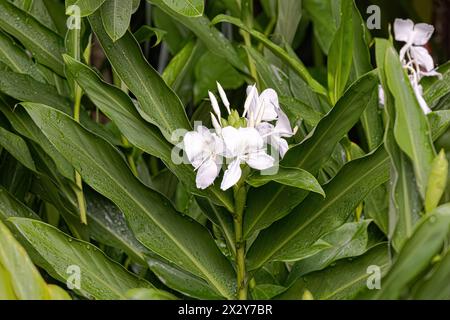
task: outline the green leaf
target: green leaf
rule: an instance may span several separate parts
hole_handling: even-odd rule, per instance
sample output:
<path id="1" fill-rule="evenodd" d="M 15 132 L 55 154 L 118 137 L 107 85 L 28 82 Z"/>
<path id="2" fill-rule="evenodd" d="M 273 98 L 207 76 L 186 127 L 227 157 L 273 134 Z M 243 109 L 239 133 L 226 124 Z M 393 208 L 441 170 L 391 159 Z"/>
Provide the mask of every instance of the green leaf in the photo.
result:
<path id="1" fill-rule="evenodd" d="M 50 300 L 71 300 L 71 298 L 69 294 L 66 291 L 59 287 L 55 285 L 48 285 L 49 297 Z"/>
<path id="2" fill-rule="evenodd" d="M 201 16 L 203 15 L 204 7 L 204 0 L 161 0 L 169 7 L 174 11 L 184 16 L 189 17 L 196 17 Z"/>
<path id="3" fill-rule="evenodd" d="M 349 77 L 353 61 L 352 56 L 354 40 L 353 35 L 353 0 L 341 0 L 341 21 L 340 26 L 335 35 L 329 51 L 328 62 L 328 86 L 330 99 L 333 105 L 340 99 L 346 87 Z"/>
<path id="4" fill-rule="evenodd" d="M 387 273 L 390 263 L 387 244 L 380 244 L 362 256 L 350 261 L 344 260 L 336 263 L 336 265 L 307 275 L 299 279 L 284 293 L 276 298 L 278 299 L 287 300 L 301 299 L 306 290 L 310 292 L 315 300 L 342 300 L 355 298 L 360 291 L 366 288 L 368 279 L 371 274 L 367 272 L 369 266 L 374 265 L 380 267 L 381 274 Z"/>
<path id="5" fill-rule="evenodd" d="M 36 168 L 27 145 L 25 141 L 19 136 L 6 130 L 0 126 L 0 146 L 6 149 L 9 153 L 26 167 L 32 171 L 36 171 Z"/>
<path id="6" fill-rule="evenodd" d="M 0 241 L 2 244 L 0 247 L 0 266 L 9 274 L 9 278 L 16 297 L 21 300 L 43 300 L 49 298 L 49 293 L 46 284 L 24 249 L 14 238 L 12 234 L 4 224 L 0 220 Z"/>
<path id="7" fill-rule="evenodd" d="M 321 120 L 322 116 L 319 112 L 315 111 L 312 107 L 297 99 L 293 97 L 286 97 L 280 96 L 279 99 L 281 105 L 282 105 L 283 109 L 291 120 L 297 121 L 302 119 L 306 122 L 312 126 L 316 126 L 320 120 Z"/>
<path id="8" fill-rule="evenodd" d="M 224 299 L 221 295 L 204 280 L 175 266 L 174 265 L 160 259 L 149 259 L 149 266 L 153 273 L 167 286 L 187 296 L 199 299 L 218 300 Z"/>
<path id="9" fill-rule="evenodd" d="M 239 70 L 244 72 L 248 72 L 246 66 L 240 58 L 237 51 L 229 40 L 223 36 L 223 34 L 212 25 L 210 20 L 206 16 L 196 17 L 187 17 L 171 9 L 165 2 L 165 0 L 147 0 L 151 3 L 154 4 L 173 19 L 192 31 L 203 43 L 211 52 L 228 60 L 230 64 L 231 64 Z"/>
<path id="10" fill-rule="evenodd" d="M 324 53 L 327 55 L 335 34 L 339 26 L 339 22 L 337 21 L 336 16 L 333 12 L 334 8 L 334 3 L 339 7 L 339 1 L 306 0 L 304 0 L 304 8 L 313 22 L 314 28 L 314 33 L 317 40 Z"/>
<path id="11" fill-rule="evenodd" d="M 425 199 L 425 208 L 427 213 L 432 211 L 437 207 L 442 196 L 445 190 L 447 184 L 448 172 L 448 162 L 445 151 L 443 148 L 433 161 L 432 163 L 431 170 L 427 187 Z"/>
<path id="12" fill-rule="evenodd" d="M 394 48 L 391 46 L 387 48 L 385 64 L 387 82 L 390 90 L 395 99 L 396 118 L 395 122 L 394 133 L 397 142 L 399 146 L 408 156 L 412 161 L 419 191 L 422 197 L 425 198 L 425 193 L 432 162 L 435 156 L 435 152 L 430 133 L 429 125 L 413 91 L 409 79 L 402 66 L 397 53 Z"/>
<path id="13" fill-rule="evenodd" d="M 450 227 L 450 205 L 446 204 L 436 209 L 423 219 L 421 223 L 417 225 L 413 235 L 404 245 L 387 275 L 382 280 L 382 285 L 380 290 L 376 290 L 370 297 L 373 299 L 399 299 L 407 286 L 428 267 L 433 257 L 438 253 L 447 237 Z"/>
<path id="14" fill-rule="evenodd" d="M 432 77 L 424 78 L 421 82 L 424 88 L 424 97 L 428 104 L 431 106 L 435 105 L 438 101 L 450 93 L 450 62 L 446 62 L 436 70 L 442 74 L 442 80 L 438 77 Z"/>
<path id="15" fill-rule="evenodd" d="M 263 34 L 255 30 L 248 27 L 240 20 L 236 18 L 225 15 L 220 14 L 213 19 L 212 24 L 216 24 L 220 22 L 227 22 L 237 26 L 238 27 L 247 32 L 258 40 L 262 42 L 270 51 L 285 62 L 303 78 L 311 87 L 314 91 L 322 95 L 326 95 L 326 89 L 312 77 L 302 62 L 296 57 L 290 55 L 282 48 L 271 41 Z"/>
<path id="16" fill-rule="evenodd" d="M 7 1 L 0 1 L 0 28 L 16 38 L 31 52 L 38 62 L 50 68 L 59 75 L 64 76 L 63 64 L 61 54 L 65 51 L 63 41 L 61 37 L 41 24 L 34 18 Z"/>
<path id="17" fill-rule="evenodd" d="M 253 299 L 258 300 L 269 300 L 285 291 L 286 289 L 285 287 L 277 285 L 269 284 L 260 284 L 255 286 L 255 287 L 251 289 L 251 292 Z"/>
<path id="18" fill-rule="evenodd" d="M 0 265 L 0 300 L 4 301 L 5 300 L 17 300 L 17 298 L 14 292 L 14 289 L 11 281 L 10 276 L 6 269 L 3 268 L 1 264 Z"/>
<path id="19" fill-rule="evenodd" d="M 308 172 L 302 169 L 297 168 L 293 168 L 279 167 L 278 173 L 271 175 L 252 175 L 247 178 L 246 182 L 254 187 L 259 187 L 271 181 L 274 181 L 281 184 L 297 188 L 314 192 L 320 194 L 325 197 L 324 191 L 315 177 Z"/>
<path id="20" fill-rule="evenodd" d="M 65 0 L 66 11 L 72 6 L 78 6 L 80 10 L 80 13 L 81 17 L 89 16 L 99 9 L 103 4 L 106 0 Z M 126 2 L 131 2 L 129 1 L 123 1 Z"/>
<path id="21" fill-rule="evenodd" d="M 414 299 L 421 300 L 450 300 L 450 288 L 448 280 L 450 276 L 450 251 L 447 252 L 440 260 L 432 271 L 430 276 L 424 280 L 418 287 L 415 291 Z"/>
<path id="22" fill-rule="evenodd" d="M 161 29 L 151 27 L 147 25 L 142 25 L 134 34 L 134 36 L 139 43 L 142 43 L 146 41 L 150 41 L 153 36 L 157 37 L 156 38 L 156 42 L 153 44 L 153 47 L 157 46 L 163 39 L 167 32 Z"/>
<path id="23" fill-rule="evenodd" d="M 135 288 L 137 289 L 132 289 L 127 292 L 126 294 L 126 298 L 130 300 L 178 300 L 178 298 L 172 294 L 168 292 L 162 290 L 145 288 Z"/>
<path id="24" fill-rule="evenodd" d="M 386 50 L 389 45 L 387 40 L 376 39 L 376 57 L 379 70 L 380 80 L 383 87 L 385 98 L 386 129 L 385 138 L 385 147 L 391 159 L 391 179 L 389 213 L 389 220 L 390 220 L 388 233 L 392 240 L 392 244 L 395 250 L 399 251 L 406 239 L 411 236 L 416 223 L 420 218 L 421 203 L 420 198 L 414 178 L 414 173 L 411 162 L 398 146 L 395 140 L 394 132 L 395 122 L 395 113 L 394 99 L 389 90 L 387 82 L 387 76 L 385 72 L 385 67 Z"/>
<path id="25" fill-rule="evenodd" d="M 126 32 L 129 26 L 131 21 L 132 9 L 132 1 L 114 0 L 106 0 L 106 2 L 102 5 L 101 10 L 101 15 L 104 28 L 107 33 L 114 42 L 121 38 Z"/>
<path id="26" fill-rule="evenodd" d="M 282 166 L 300 168 L 316 175 L 324 163 L 329 159 L 338 143 L 351 128 L 357 123 L 373 92 L 377 92 L 377 76 L 375 72 L 371 72 L 360 79 L 351 86 L 337 104 L 319 123 L 307 138 L 302 143 L 291 148 L 281 163 Z M 250 191 L 248 197 L 246 214 L 244 218 L 244 234 L 247 238 L 256 231 L 264 228 L 287 214 L 305 198 L 306 191 L 270 183 L 266 186 Z"/>
<path id="27" fill-rule="evenodd" d="M 135 95 L 140 103 L 141 110 L 144 114 L 147 120 L 159 127 L 166 139 L 170 141 L 174 131 L 178 129 L 189 129 L 190 127 L 184 108 L 181 102 L 174 92 L 168 87 L 160 76 L 150 65 L 144 57 L 138 44 L 132 35 L 128 32 L 120 39 L 114 43 L 106 33 L 100 19 L 99 14 L 94 14 L 88 19 L 114 69 L 127 86 Z"/>
<path id="28" fill-rule="evenodd" d="M 357 206 L 374 188 L 387 181 L 389 177 L 388 167 L 389 163 L 384 148 L 379 148 L 376 152 L 370 155 L 353 161 L 344 166 L 342 170 L 324 187 L 326 198 L 316 194 L 311 194 L 286 217 L 276 222 L 260 233 L 248 252 L 247 257 L 250 270 L 257 269 L 269 261 L 294 261 L 307 256 L 314 244 L 318 240 L 325 234 L 342 225 Z"/>
<path id="29" fill-rule="evenodd" d="M 220 83 L 224 89 L 238 89 L 244 82 L 244 78 L 224 59 L 208 51 L 199 58 L 195 68 L 195 78 L 196 80 L 194 84 L 194 103 L 198 103 L 202 99 L 208 95 L 208 91 L 215 91 L 217 86 L 216 82 Z"/>
<path id="30" fill-rule="evenodd" d="M 278 9 L 277 22 L 275 28 L 275 35 L 281 36 L 288 44 L 292 44 L 298 28 L 298 26 L 302 17 L 302 0 L 278 0 Z"/>
<path id="31" fill-rule="evenodd" d="M 106 257 L 107 256 L 94 246 L 86 242 L 74 239 L 68 236 L 54 227 L 39 221 L 23 218 L 10 218 L 10 220 L 20 232 L 45 260 L 45 265 L 42 265 L 52 276 L 61 281 L 76 285 L 76 283 L 72 282 L 76 274 L 77 268 L 80 272 L 80 288 L 74 288 L 75 291 L 90 299 L 117 299 L 125 297 L 125 293 L 132 288 L 141 287 L 153 288 L 151 284 L 144 280 L 139 278 L 125 270 L 123 267 Z"/>
<path id="32" fill-rule="evenodd" d="M 200 190 L 196 188 L 195 181 L 195 174 L 191 167 L 184 164 L 177 165 L 172 162 L 171 155 L 172 145 L 165 140 L 160 133 L 157 128 L 144 121 L 137 112 L 133 103 L 129 97 L 119 89 L 107 84 L 101 80 L 95 72 L 85 65 L 65 55 L 64 57 L 66 64 L 67 70 L 76 80 L 96 106 L 111 119 L 112 119 L 124 136 L 135 146 L 148 153 L 161 159 L 168 167 L 188 188 L 192 193 L 209 198 L 215 203 L 226 207 L 232 211 L 233 205 L 230 195 L 223 192 L 216 186 L 212 186 L 206 190 Z"/>
<path id="33" fill-rule="evenodd" d="M 124 213 L 130 226 L 138 240 L 155 253 L 207 281 L 225 297 L 233 297 L 235 291 L 234 272 L 230 264 L 215 245 L 209 233 L 200 225 L 176 213 L 169 201 L 158 193 L 145 187 L 129 170 L 122 156 L 107 142 L 89 132 L 76 123 L 73 119 L 47 106 L 27 103 L 23 106 L 51 142 L 72 164 L 82 177 L 84 182 L 116 204 Z"/>
<path id="34" fill-rule="evenodd" d="M 310 257 L 299 261 L 294 264 L 289 275 L 287 282 L 288 287 L 298 278 L 311 272 L 321 270 L 327 267 L 337 260 L 355 257 L 363 254 L 370 248 L 368 228 L 372 220 L 364 220 L 360 222 L 351 222 L 347 223 L 325 235 L 319 240 L 330 244 L 331 246 Z"/>
<path id="35" fill-rule="evenodd" d="M 45 82 L 45 80 L 37 66 L 21 47 L 19 47 L 9 36 L 4 33 L 0 31 L 0 61 L 6 64 L 13 71 L 17 73 L 28 74 L 36 80 L 41 82 Z"/>

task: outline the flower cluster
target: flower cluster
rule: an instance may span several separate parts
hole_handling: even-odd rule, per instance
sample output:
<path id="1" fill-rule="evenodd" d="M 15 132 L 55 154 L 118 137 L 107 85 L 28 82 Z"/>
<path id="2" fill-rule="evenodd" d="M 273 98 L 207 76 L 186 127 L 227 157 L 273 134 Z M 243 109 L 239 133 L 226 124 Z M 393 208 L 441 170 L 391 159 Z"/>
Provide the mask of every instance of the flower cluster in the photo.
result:
<path id="1" fill-rule="evenodd" d="M 219 175 L 225 158 L 227 166 L 220 188 L 226 191 L 240 180 L 242 173 L 241 165 L 246 164 L 250 167 L 257 170 L 267 170 L 276 164 L 275 158 L 267 153 L 266 146 L 270 145 L 274 147 L 282 158 L 288 150 L 288 142 L 284 139 L 294 135 L 296 130 L 292 128 L 288 118 L 279 105 L 277 93 L 272 89 L 266 89 L 259 95 L 255 85 L 247 87 L 247 95 L 242 116 L 235 110 L 230 108 L 230 103 L 221 85 L 217 83 L 219 93 L 228 115 L 227 119 L 222 117 L 219 103 L 215 95 L 209 91 L 210 99 L 212 106 L 211 118 L 214 130 L 210 130 L 200 124 L 194 131 L 186 133 L 183 140 L 183 148 L 189 161 L 197 171 L 196 184 L 199 189 L 204 189 L 211 185 Z"/>
<path id="2" fill-rule="evenodd" d="M 394 23 L 394 32 L 396 41 L 404 42 L 405 44 L 400 51 L 400 58 L 404 67 L 407 71 L 414 91 L 420 105 L 425 114 L 431 113 L 431 110 L 423 97 L 423 89 L 420 83 L 421 79 L 426 76 L 436 76 L 441 77 L 441 74 L 435 71 L 435 67 L 433 59 L 425 47 L 434 32 L 434 27 L 431 25 L 423 23 L 415 24 L 409 19 L 396 19 Z M 380 100 L 383 105 L 384 103 L 384 93 L 381 89 L 380 94 Z"/>

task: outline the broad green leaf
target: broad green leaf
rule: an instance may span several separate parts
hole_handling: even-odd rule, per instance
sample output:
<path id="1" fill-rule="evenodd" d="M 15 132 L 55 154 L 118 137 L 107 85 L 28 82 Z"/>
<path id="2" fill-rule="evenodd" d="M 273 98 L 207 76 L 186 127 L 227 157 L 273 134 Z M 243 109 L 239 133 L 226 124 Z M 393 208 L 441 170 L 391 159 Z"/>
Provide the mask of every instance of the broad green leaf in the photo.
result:
<path id="1" fill-rule="evenodd" d="M 12 234 L 5 225 L 0 220 L 0 243 L 2 244 L 0 247 L 0 266 L 9 274 L 9 278 L 16 297 L 21 300 L 44 300 L 49 298 L 49 293 L 46 284 L 24 249 L 15 239 Z"/>
<path id="2" fill-rule="evenodd" d="M 45 82 L 44 78 L 40 72 L 37 66 L 21 47 L 19 47 L 9 36 L 4 33 L 0 31 L 0 61 L 6 64 L 13 71 L 17 73 L 27 74 L 37 80 L 41 82 Z"/>
<path id="3" fill-rule="evenodd" d="M 89 16 L 95 12 L 102 6 L 105 1 L 106 0 L 65 0 L 66 12 L 72 6 L 76 6 L 79 8 L 81 17 Z M 123 1 L 126 2 L 131 2 L 129 1 Z"/>
<path id="4" fill-rule="evenodd" d="M 274 181 L 281 184 L 297 188 L 314 192 L 320 194 L 325 197 L 324 191 L 315 177 L 308 172 L 302 169 L 296 168 L 279 167 L 277 174 L 267 175 L 257 174 L 249 176 L 246 181 L 249 184 L 254 187 L 258 187 L 262 186 L 271 181 Z"/>
<path id="5" fill-rule="evenodd" d="M 168 167 L 188 188 L 192 193 L 209 198 L 215 203 L 226 207 L 232 211 L 233 205 L 230 195 L 223 192 L 215 185 L 203 191 L 196 188 L 195 183 L 195 174 L 192 167 L 182 164 L 178 165 L 174 164 L 171 158 L 172 145 L 167 142 L 158 131 L 158 129 L 144 121 L 137 112 L 133 103 L 128 96 L 119 89 L 107 84 L 101 80 L 95 72 L 85 65 L 73 59 L 68 56 L 64 56 L 68 73 L 70 72 L 89 97 L 99 109 L 112 119 L 124 136 L 134 145 L 144 151 L 162 160 Z"/>
<path id="6" fill-rule="evenodd" d="M 0 128 L 0 145 L 4 148 L 14 157 L 25 166 L 32 171 L 37 171 L 33 160 L 27 145 L 25 141 L 19 136 L 1 127 Z"/>
<path id="7" fill-rule="evenodd" d="M 309 274 L 299 279 L 285 293 L 275 298 L 286 300 L 301 300 L 306 290 L 310 292 L 315 300 L 339 300 L 355 298 L 360 291 L 367 288 L 368 278 L 372 275 L 368 270 L 369 267 L 374 265 L 379 267 L 382 275 L 386 273 L 390 264 L 387 244 L 380 244 L 372 249 L 362 256 L 350 261 L 346 260 L 337 262 L 335 266 L 331 266 L 323 270 Z"/>
<path id="8" fill-rule="evenodd" d="M 31 52 L 38 62 L 50 68 L 59 75 L 64 76 L 63 63 L 61 55 L 65 50 L 62 38 L 51 30 L 45 27 L 34 18 L 7 1 L 0 1 L 0 28 L 16 38 Z"/>
<path id="9" fill-rule="evenodd" d="M 101 9 L 101 15 L 104 28 L 107 33 L 114 42 L 121 38 L 126 32 L 129 26 L 131 21 L 132 9 L 132 2 L 128 0 L 129 1 L 117 0 L 106 0 Z"/>
<path id="10" fill-rule="evenodd" d="M 313 22 L 314 28 L 314 33 L 317 40 L 324 53 L 327 55 L 335 34 L 339 26 L 339 23 L 333 13 L 333 3 L 337 3 L 338 6 L 340 1 L 305 0 L 303 0 L 304 4 L 303 5 L 305 10 Z"/>
<path id="11" fill-rule="evenodd" d="M 147 25 L 142 25 L 134 34 L 134 36 L 139 43 L 142 43 L 146 41 L 150 41 L 153 36 L 157 37 L 156 38 L 156 40 L 153 46 L 153 47 L 157 46 L 163 39 L 166 34 L 166 31 L 156 28 L 151 27 Z"/>
<path id="12" fill-rule="evenodd" d="M 204 280 L 192 274 L 182 270 L 174 265 L 160 259 L 149 259 L 148 263 L 150 268 L 155 275 L 158 276 L 165 285 L 187 296 L 199 299 L 218 300 L 225 299 Z"/>
<path id="13" fill-rule="evenodd" d="M 428 115 L 428 120 L 430 124 L 432 135 L 433 140 L 436 140 L 445 133 L 450 126 L 450 110 L 442 110 L 438 111 L 435 111 L 429 114 Z"/>
<path id="14" fill-rule="evenodd" d="M 288 286 L 292 284 L 296 279 L 311 272 L 321 270 L 327 267 L 338 260 L 355 257 L 363 254 L 370 248 L 368 228 L 372 220 L 364 220 L 360 222 L 351 222 L 347 223 L 325 235 L 318 241 L 323 241 L 330 244 L 331 246 L 310 257 L 299 261 L 294 264 L 289 275 L 287 282 Z"/>
<path id="15" fill-rule="evenodd" d="M 324 188 L 326 199 L 317 194 L 311 194 L 286 217 L 276 222 L 260 233 L 250 248 L 247 256 L 249 267 L 252 270 L 260 267 L 269 261 L 295 261 L 307 256 L 314 244 L 318 240 L 325 234 L 341 226 L 358 205 L 374 188 L 387 181 L 389 177 L 388 167 L 389 163 L 384 148 L 379 148 L 375 153 L 348 163 Z"/>
<path id="16" fill-rule="evenodd" d="M 96 240 L 102 243 L 121 249 L 136 261 L 144 265 L 146 264 L 146 255 L 150 253 L 142 244 L 137 241 L 131 230 L 128 226 L 123 213 L 112 203 L 107 199 L 99 195 L 92 191 L 85 190 L 84 192 L 88 217 L 88 226 L 90 235 Z"/>
<path id="17" fill-rule="evenodd" d="M 49 296 L 49 300 L 71 300 L 71 298 L 69 294 L 66 291 L 59 287 L 55 285 L 48 285 L 47 288 L 48 288 Z"/>
<path id="18" fill-rule="evenodd" d="M 4 114 L 11 124 L 13 128 L 23 136 L 38 144 L 54 162 L 59 172 L 66 178 L 73 181 L 73 169 L 69 162 L 51 145 L 45 136 L 34 123 L 27 113 L 21 108 L 16 108 L 13 110 L 2 101 L 0 96 L 0 111 Z"/>
<path id="19" fill-rule="evenodd" d="M 297 57 L 293 57 L 287 53 L 284 49 L 280 47 L 271 41 L 263 34 L 253 29 L 248 28 L 247 26 L 243 24 L 241 20 L 228 16 L 220 14 L 212 20 L 212 24 L 216 24 L 220 22 L 227 22 L 237 26 L 243 30 L 247 32 L 261 42 L 270 50 L 277 56 L 285 62 L 297 72 L 311 87 L 314 91 L 322 95 L 326 95 L 326 89 L 312 77 L 304 65 Z"/>
<path id="20" fill-rule="evenodd" d="M 196 56 L 195 52 L 199 45 L 192 41 L 190 41 L 172 58 L 168 65 L 164 70 L 162 76 L 167 85 L 171 86 L 176 92 L 182 85 L 181 80 L 186 72 L 188 66 L 192 64 L 192 57 Z"/>
<path id="21" fill-rule="evenodd" d="M 17 300 L 11 280 L 10 276 L 6 269 L 3 268 L 1 264 L 0 265 L 0 300 L 4 301 L 5 300 Z"/>
<path id="22" fill-rule="evenodd" d="M 56 27 L 52 17 L 49 12 L 48 7 L 44 0 L 8 0 L 24 11 L 28 13 L 38 20 L 42 24 L 52 30 L 56 32 L 58 31 Z"/>
<path id="23" fill-rule="evenodd" d="M 169 7 L 174 11 L 184 16 L 189 17 L 198 17 L 203 15 L 204 7 L 204 0 L 161 0 Z"/>
<path id="24" fill-rule="evenodd" d="M 436 70 L 442 74 L 442 80 L 438 77 L 428 77 L 423 79 L 421 83 L 424 88 L 424 97 L 427 102 L 431 106 L 435 105 L 438 101 L 450 93 L 450 62 L 448 62 L 443 65 Z"/>
<path id="25" fill-rule="evenodd" d="M 369 49 L 370 41 L 370 34 L 366 26 L 366 22 L 362 17 L 355 3 L 352 4 L 353 19 L 353 26 L 354 44 L 352 52 L 353 56 L 352 71 L 350 75 L 350 81 L 357 80 L 356 79 L 373 69 L 371 62 L 371 57 Z M 366 138 L 368 150 L 371 151 L 378 147 L 382 143 L 384 134 L 383 125 L 380 115 L 379 100 L 378 94 L 373 94 L 372 103 L 368 105 L 361 118 L 361 123 L 363 127 Z"/>
<path id="26" fill-rule="evenodd" d="M 433 257 L 438 253 L 447 237 L 450 227 L 450 205 L 446 204 L 437 208 L 422 220 L 417 226 L 411 238 L 405 243 L 391 268 L 388 273 L 382 280 L 382 285 L 380 290 L 376 290 L 370 297 L 374 299 L 398 299 L 402 297 L 403 290 L 418 276 L 428 267 Z"/>
<path id="27" fill-rule="evenodd" d="M 315 111 L 312 107 L 297 99 L 293 97 L 286 97 L 280 96 L 279 99 L 281 105 L 282 105 L 283 109 L 291 120 L 297 121 L 302 119 L 306 122 L 312 126 L 316 126 L 320 120 L 321 120 L 322 116 L 319 112 Z"/>
<path id="28" fill-rule="evenodd" d="M 54 227 L 43 222 L 24 218 L 9 218 L 18 230 L 45 260 L 45 264 L 41 266 L 54 277 L 60 281 L 69 283 L 75 286 L 74 290 L 86 297 L 92 299 L 118 299 L 125 297 L 125 293 L 130 289 L 139 287 L 148 288 L 152 288 L 151 284 L 144 280 L 139 278 L 125 270 L 123 267 L 109 259 L 106 255 L 94 246 L 86 242 L 74 239 Z M 76 288 L 75 279 L 78 273 L 80 276 L 80 287 Z"/>
<path id="29" fill-rule="evenodd" d="M 336 146 L 348 131 L 356 124 L 369 101 L 373 92 L 377 90 L 377 76 L 375 72 L 371 72 L 360 79 L 351 86 L 337 104 L 319 123 L 307 138 L 302 143 L 291 148 L 281 163 L 282 166 L 300 168 L 315 175 L 332 154 Z M 306 191 L 270 183 L 267 185 L 249 192 L 246 213 L 244 219 L 244 234 L 247 238 L 256 231 L 264 228 L 287 214 L 305 198 Z"/>
<path id="30" fill-rule="evenodd" d="M 224 89 L 237 89 L 243 85 L 244 79 L 226 60 L 208 51 L 199 58 L 195 68 L 194 99 L 194 103 L 197 103 L 208 95 L 208 91 L 215 91 L 217 86 L 216 82 L 220 83 Z"/>
<path id="31" fill-rule="evenodd" d="M 204 279 L 225 297 L 232 298 L 235 292 L 234 273 L 228 260 L 223 256 L 215 245 L 209 233 L 200 225 L 178 214 L 167 200 L 158 193 L 147 188 L 134 176 L 128 168 L 122 156 L 107 142 L 87 131 L 66 115 L 47 106 L 27 103 L 23 106 L 51 142 L 71 163 L 80 174 L 86 183 L 116 204 L 124 213 L 130 226 L 138 240 L 155 253 L 188 271 Z M 63 135 L 65 139 L 59 139 Z"/>
<path id="32" fill-rule="evenodd" d="M 389 154 L 391 161 L 391 173 L 389 207 L 389 218 L 386 220 L 390 220 L 388 234 L 391 239 L 394 250 L 399 251 L 405 240 L 411 236 L 416 223 L 420 218 L 421 203 L 420 198 L 414 178 L 414 173 L 411 162 L 398 146 L 395 140 L 394 132 L 395 122 L 395 113 L 394 99 L 389 90 L 387 82 L 387 76 L 385 72 L 385 67 L 386 49 L 389 45 L 389 41 L 377 39 L 376 46 L 376 57 L 379 68 L 379 74 L 385 97 L 385 104 L 384 108 L 386 116 L 385 148 Z"/>
<path id="33" fill-rule="evenodd" d="M 275 28 L 275 36 L 281 36 L 288 44 L 292 44 L 300 22 L 302 15 L 302 0 L 277 0 L 278 7 L 277 22 Z"/>
<path id="34" fill-rule="evenodd" d="M 426 191 L 425 204 L 425 208 L 426 212 L 430 212 L 435 209 L 438 205 L 441 198 L 445 190 L 447 184 L 448 172 L 448 161 L 444 150 L 443 148 L 433 161 Z"/>
<path id="35" fill-rule="evenodd" d="M 154 4 L 164 12 L 178 22 L 179 22 L 192 31 L 204 44 L 211 52 L 228 60 L 230 64 L 231 64 L 239 70 L 246 72 L 247 68 L 239 56 L 237 51 L 229 40 L 225 38 L 223 34 L 212 25 L 208 18 L 204 16 L 198 17 L 187 17 L 171 9 L 165 2 L 165 0 L 147 0 L 151 3 Z"/>
<path id="36" fill-rule="evenodd" d="M 88 19 L 114 69 L 130 90 L 139 99 L 141 110 L 145 115 L 146 119 L 159 127 L 166 139 L 170 141 L 174 131 L 178 129 L 189 129 L 190 127 L 184 108 L 181 102 L 174 92 L 168 87 L 160 76 L 150 65 L 144 57 L 138 44 L 132 35 L 128 32 L 120 39 L 114 43 L 107 34 L 102 24 L 99 14 L 94 14 Z"/>
<path id="37" fill-rule="evenodd" d="M 331 45 L 328 58 L 328 86 L 330 99 L 333 105 L 340 99 L 346 87 L 349 77 L 352 65 L 353 58 L 352 54 L 354 41 L 353 34 L 353 0 L 341 0 L 341 22 Z"/>
<path id="38" fill-rule="evenodd" d="M 421 283 L 415 291 L 414 299 L 421 300 L 450 300 L 450 288 L 448 280 L 450 276 L 450 250 L 445 255 L 441 257 L 441 259 L 432 271 L 430 276 Z"/>
<path id="39" fill-rule="evenodd" d="M 255 287 L 251 289 L 251 292 L 253 299 L 258 300 L 269 300 L 285 291 L 286 289 L 285 287 L 277 285 L 269 284 L 260 284 L 255 286 Z"/>
<path id="40" fill-rule="evenodd" d="M 137 289 L 132 289 L 127 292 L 126 293 L 126 298 L 130 300 L 178 300 L 178 298 L 172 294 L 168 292 L 162 290 L 150 288 L 135 288 Z"/>
<path id="41" fill-rule="evenodd" d="M 385 62 L 385 71 L 389 88 L 395 100 L 396 117 L 394 129 L 394 135 L 399 146 L 408 156 L 412 161 L 419 191 L 422 197 L 425 198 L 425 193 L 432 162 L 435 156 L 435 152 L 430 133 L 429 125 L 414 93 L 408 77 L 402 66 L 397 53 L 394 48 L 391 46 L 387 48 Z"/>

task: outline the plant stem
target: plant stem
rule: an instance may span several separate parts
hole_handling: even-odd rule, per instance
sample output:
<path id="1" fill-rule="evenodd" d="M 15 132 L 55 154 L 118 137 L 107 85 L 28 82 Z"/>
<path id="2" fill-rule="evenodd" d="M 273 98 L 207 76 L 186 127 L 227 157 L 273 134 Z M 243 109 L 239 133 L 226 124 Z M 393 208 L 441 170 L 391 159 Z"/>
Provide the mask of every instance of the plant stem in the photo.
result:
<path id="1" fill-rule="evenodd" d="M 75 179 L 76 187 L 74 190 L 76 195 L 81 222 L 84 224 L 87 224 L 87 220 L 86 205 L 83 192 L 83 185 L 81 176 L 79 172 L 75 171 Z M 82 93 L 81 87 L 75 82 L 75 88 L 74 117 L 74 121 L 80 122 L 80 112 Z"/>
<path id="2" fill-rule="evenodd" d="M 234 219 L 235 239 L 236 252 L 237 286 L 237 298 L 240 300 L 247 300 L 247 293 L 248 289 L 245 259 L 246 242 L 243 238 L 243 218 L 244 210 L 246 199 L 246 189 L 245 184 L 238 184 L 234 187 L 235 209 Z"/>

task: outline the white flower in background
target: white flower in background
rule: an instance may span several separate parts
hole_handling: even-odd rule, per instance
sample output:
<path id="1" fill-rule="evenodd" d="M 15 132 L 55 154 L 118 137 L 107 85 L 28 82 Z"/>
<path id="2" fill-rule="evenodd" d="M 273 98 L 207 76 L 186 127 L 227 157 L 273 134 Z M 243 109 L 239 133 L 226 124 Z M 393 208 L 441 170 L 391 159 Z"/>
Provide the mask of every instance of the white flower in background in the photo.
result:
<path id="1" fill-rule="evenodd" d="M 244 106 L 244 112 L 241 118 L 236 110 L 232 110 L 225 92 L 219 83 L 217 83 L 218 90 L 221 100 L 227 110 L 228 118 L 222 118 L 219 102 L 213 93 L 208 92 L 212 107 L 211 120 L 215 132 L 211 133 L 206 127 L 199 126 L 196 131 L 188 132 L 184 138 L 184 149 L 190 162 L 197 171 L 196 183 L 198 188 L 204 189 L 211 185 L 220 173 L 223 158 L 227 159 L 228 166 L 224 174 L 221 186 L 222 190 L 227 190 L 238 182 L 242 175 L 241 165 L 245 164 L 256 170 L 265 170 L 275 166 L 275 159 L 266 152 L 266 144 L 270 144 L 276 148 L 283 158 L 288 149 L 288 142 L 284 139 L 292 136 L 296 133 L 292 128 L 288 118 L 279 106 L 277 93 L 272 89 L 264 90 L 259 96 L 256 86 L 249 86 L 247 90 L 247 96 Z"/>
<path id="2" fill-rule="evenodd" d="M 222 154 L 224 149 L 223 142 L 215 133 L 211 133 L 209 129 L 203 126 L 198 126 L 196 131 L 192 131 L 185 134 L 183 141 L 184 145 L 184 151 L 185 151 L 189 161 L 194 167 L 197 172 L 196 180 L 196 184 L 199 189 L 204 189 L 211 185 L 219 174 L 220 172 L 222 161 Z"/>
<path id="3" fill-rule="evenodd" d="M 396 19 L 394 23 L 394 29 L 395 39 L 398 41 L 405 42 L 405 44 L 400 51 L 400 58 L 405 69 L 407 69 L 410 80 L 418 101 L 425 114 L 430 113 L 431 111 L 423 97 L 423 89 L 420 83 L 421 79 L 425 76 L 437 76 L 441 77 L 441 74 L 435 71 L 435 67 L 433 59 L 426 48 L 422 46 L 427 44 L 431 37 L 434 31 L 434 27 L 431 25 L 423 23 L 415 24 L 409 19 Z M 380 101 L 384 94 L 380 96 Z"/>

